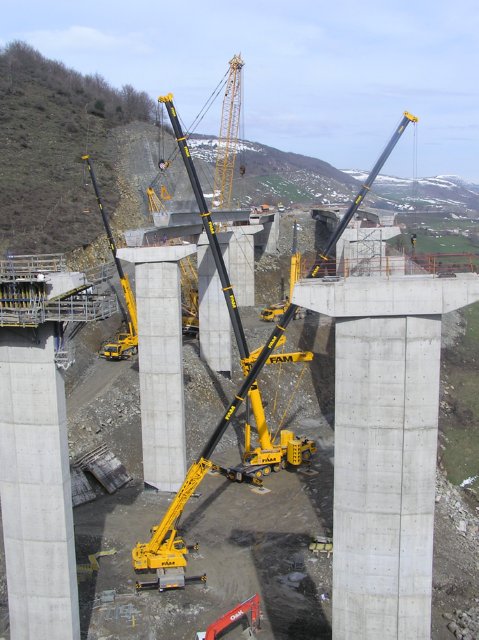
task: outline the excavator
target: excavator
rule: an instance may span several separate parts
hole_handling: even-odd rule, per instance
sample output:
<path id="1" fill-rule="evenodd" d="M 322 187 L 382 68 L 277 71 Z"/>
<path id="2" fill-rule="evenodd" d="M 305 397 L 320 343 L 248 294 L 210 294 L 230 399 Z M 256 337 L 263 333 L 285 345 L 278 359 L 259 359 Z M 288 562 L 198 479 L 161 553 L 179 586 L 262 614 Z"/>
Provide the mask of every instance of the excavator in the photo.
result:
<path id="1" fill-rule="evenodd" d="M 255 632 L 260 628 L 260 602 L 259 595 L 255 594 L 229 611 L 209 625 L 205 632 L 197 632 L 194 640 L 218 640 L 233 631 L 241 630 L 241 638 L 252 640 L 256 638 Z"/>
<path id="2" fill-rule="evenodd" d="M 226 430 L 253 387 L 257 385 L 258 376 L 275 349 L 297 309 L 297 305 L 291 302 L 280 323 L 276 324 L 271 335 L 256 357 L 241 385 L 197 459 L 190 467 L 183 483 L 159 524 L 153 527 L 150 540 L 145 543 L 138 542 L 132 551 L 133 568 L 140 572 L 157 572 L 157 579 L 144 584 L 146 588 L 166 589 L 169 583 L 174 584 L 174 588 L 183 588 L 189 579 L 185 575 L 187 555 L 192 549 L 196 550 L 198 545 L 189 548 L 178 532 L 179 520 L 188 501 L 195 492 L 207 473 L 214 468 L 211 456 Z M 404 112 L 402 119 L 362 187 L 331 236 L 324 250 L 319 252 L 307 278 L 319 278 L 324 276 L 324 266 L 331 258 L 336 244 L 363 201 L 384 164 L 410 122 L 416 123 L 419 119 L 408 112 Z M 191 158 L 185 137 L 182 132 L 173 102 L 173 96 L 169 94 L 161 99 L 166 105 L 178 144 L 184 158 Z M 206 226 L 214 231 L 214 226 L 206 206 L 202 205 L 200 210 Z M 197 176 L 193 164 L 184 162 L 189 175 Z M 225 296 L 233 295 L 229 286 L 226 290 L 222 280 Z M 143 589 L 142 583 L 137 581 L 137 589 Z M 206 580 L 205 574 L 202 579 Z"/>
<path id="3" fill-rule="evenodd" d="M 98 205 L 106 232 L 109 245 L 115 264 L 124 296 L 127 313 L 127 331 L 118 333 L 113 341 L 106 342 L 100 351 L 99 355 L 110 361 L 117 361 L 126 359 L 137 353 L 138 347 L 138 330 L 136 304 L 134 296 L 127 276 L 124 271 L 120 261 L 117 256 L 117 251 L 111 228 L 99 191 L 91 159 L 89 155 L 85 155 L 81 157 L 86 163 L 88 168 Z"/>
<path id="4" fill-rule="evenodd" d="M 289 295 L 284 301 L 269 306 L 263 309 L 260 314 L 260 320 L 267 322 L 274 322 L 279 320 L 285 312 L 290 304 L 292 297 L 295 283 L 298 281 L 301 275 L 301 262 L 302 258 L 297 246 L 297 222 L 294 220 L 293 235 L 293 243 L 290 264 L 290 274 Z M 299 319 L 304 317 L 304 312 L 302 309 L 298 308 L 295 319 Z"/>

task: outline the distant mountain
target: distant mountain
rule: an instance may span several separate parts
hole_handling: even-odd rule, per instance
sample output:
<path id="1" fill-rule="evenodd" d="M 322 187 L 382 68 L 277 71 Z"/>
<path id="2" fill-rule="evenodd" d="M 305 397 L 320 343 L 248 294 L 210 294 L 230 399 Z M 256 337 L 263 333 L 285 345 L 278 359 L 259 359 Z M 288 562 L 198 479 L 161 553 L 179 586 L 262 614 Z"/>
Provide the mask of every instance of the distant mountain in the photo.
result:
<path id="1" fill-rule="evenodd" d="M 307 206 L 320 203 L 328 204 L 349 202 L 359 186 L 355 179 L 322 160 L 298 154 L 286 152 L 258 143 L 243 140 L 239 143 L 238 154 L 235 166 L 235 174 L 233 191 L 235 199 L 244 207 L 265 202 L 274 205 L 281 201 L 286 207 L 295 204 L 303 204 Z M 213 167 L 216 161 L 217 138 L 194 134 L 190 137 L 188 143 L 194 159 L 199 159 Z M 245 167 L 245 174 L 240 178 L 239 166 Z"/>
<path id="2" fill-rule="evenodd" d="M 451 175 L 442 175 L 434 177 L 420 178 L 416 180 L 384 175 L 379 175 L 374 182 L 373 189 L 374 193 L 382 198 L 399 210 L 406 211 L 410 210 L 465 214 L 474 217 L 479 216 L 479 185 L 467 181 L 457 176 Z M 361 182 L 365 180 L 368 174 L 360 170 L 344 170 L 345 174 Z"/>
<path id="3" fill-rule="evenodd" d="M 118 230 L 151 223 L 146 192 L 148 186 L 166 186 L 177 210 L 185 210 L 184 203 L 197 211 L 197 206 L 174 139 L 168 127 L 155 126 L 154 105 L 147 95 L 128 85 L 117 91 L 98 75 L 84 76 L 58 62 L 47 59 L 28 45 L 17 41 L 0 50 L 0 120 L 3 135 L 0 139 L 0 150 L 4 159 L 0 176 L 0 257 L 9 253 L 40 253 L 63 252 L 87 245 L 105 234 L 82 156 L 86 151 L 92 158 L 105 207 Z M 294 205 L 307 209 L 320 205 L 347 206 L 357 193 L 366 175 L 363 171 L 342 171 L 319 159 L 279 150 L 256 142 L 242 141 L 236 161 L 233 191 L 233 206 L 247 207 L 267 203 L 276 206 L 280 201 L 287 207 Z M 413 181 L 379 175 L 367 200 L 368 205 L 399 211 L 420 210 L 479 217 L 479 187 L 455 176 L 441 176 Z M 191 135 L 189 142 L 203 188 L 212 195 L 217 140 L 214 136 Z M 165 158 L 172 159 L 170 168 L 163 174 L 158 171 L 158 160 L 166 150 Z"/>
<path id="4" fill-rule="evenodd" d="M 242 140 L 239 144 L 233 191 L 236 204 L 243 206 L 265 202 L 273 205 L 282 202 L 286 207 L 294 204 L 307 206 L 337 204 L 349 204 L 369 174 L 360 170 L 339 170 L 322 160 L 298 154 L 285 152 L 259 143 Z M 474 217 L 479 214 L 479 186 L 468 182 L 456 176 L 441 176 L 412 180 L 379 174 L 367 199 L 367 205 L 405 212 L 414 210 L 465 214 Z M 194 158 L 203 162 L 212 172 L 216 159 L 217 138 L 195 134 L 190 137 L 188 143 Z M 240 178 L 239 169 L 241 165 L 245 167 L 245 174 Z"/>

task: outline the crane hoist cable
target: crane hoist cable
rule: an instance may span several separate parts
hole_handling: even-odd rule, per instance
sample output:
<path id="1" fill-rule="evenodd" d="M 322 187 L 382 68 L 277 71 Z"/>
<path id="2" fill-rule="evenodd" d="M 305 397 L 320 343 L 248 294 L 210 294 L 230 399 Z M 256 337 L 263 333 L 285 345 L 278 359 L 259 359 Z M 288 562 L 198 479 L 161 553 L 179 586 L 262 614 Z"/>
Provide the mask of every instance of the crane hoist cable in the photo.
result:
<path id="1" fill-rule="evenodd" d="M 288 402 L 287 402 L 282 415 L 278 423 L 276 433 L 275 431 L 273 439 L 277 439 L 276 438 L 281 429 L 283 425 L 288 411 L 293 401 L 296 396 L 299 389 L 299 386 L 302 380 L 304 374 L 306 370 L 306 363 L 303 363 L 297 380 L 293 390 L 289 397 Z"/>
<path id="2" fill-rule="evenodd" d="M 159 158 L 158 165 L 159 171 L 152 181 L 147 189 L 147 194 L 149 209 L 151 213 L 157 210 L 160 212 L 164 207 L 164 200 L 171 200 L 171 194 L 172 188 L 168 189 L 165 177 L 169 168 L 173 165 L 180 154 L 179 148 L 175 145 L 173 149 L 169 155 L 166 154 L 165 133 L 166 129 L 164 121 L 164 105 L 158 100 L 156 119 L 159 129 Z M 193 133 L 201 122 L 226 84 L 229 71 L 228 70 L 210 95 L 190 126 L 185 134 L 187 137 Z M 157 185 L 160 185 L 160 189 L 159 196 L 156 192 Z M 205 176 L 207 183 L 211 182 L 207 176 Z M 211 183 L 208 187 L 212 188 Z"/>
<path id="3" fill-rule="evenodd" d="M 198 113 L 189 127 L 186 127 L 183 121 L 179 118 L 180 122 L 185 131 L 185 136 L 187 137 L 194 133 L 199 125 L 202 121 L 222 90 L 226 84 L 229 71 L 228 70 L 208 98 L 203 106 Z M 176 145 L 169 157 L 164 159 L 171 164 L 181 153 Z M 158 105 L 160 126 L 163 130 L 164 110 L 164 105 L 158 100 Z M 164 152 L 164 146 L 163 149 L 163 157 L 165 157 Z"/>
<path id="4" fill-rule="evenodd" d="M 217 86 L 213 91 L 196 117 L 192 123 L 189 128 L 185 128 L 187 136 L 194 132 L 205 116 L 220 93 L 226 85 L 229 74 L 229 68 L 225 73 L 223 77 L 220 81 Z M 183 122 L 180 120 L 182 127 L 184 126 Z"/>

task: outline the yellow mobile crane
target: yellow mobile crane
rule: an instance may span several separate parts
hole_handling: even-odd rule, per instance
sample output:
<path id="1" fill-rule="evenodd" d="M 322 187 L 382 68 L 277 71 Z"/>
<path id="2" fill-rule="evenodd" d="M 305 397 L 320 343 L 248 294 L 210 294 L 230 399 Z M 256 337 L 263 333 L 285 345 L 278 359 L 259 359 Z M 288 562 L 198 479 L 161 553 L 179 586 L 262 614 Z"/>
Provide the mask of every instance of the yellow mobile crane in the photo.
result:
<path id="1" fill-rule="evenodd" d="M 288 463 L 297 466 L 310 459 L 316 448 L 314 441 L 303 436 L 297 436 L 290 430 L 280 431 L 278 442 L 274 440 L 268 427 L 259 389 L 256 383 L 248 393 L 260 443 L 260 448 L 251 449 L 250 430 L 248 424 L 246 431 L 246 443 L 243 463 L 231 468 L 221 468 L 222 473 L 232 480 L 242 481 L 254 476 L 268 475 L 272 471 L 278 471 Z M 160 99 L 166 106 L 199 209 L 205 230 L 220 279 L 238 348 L 243 371 L 246 376 L 254 361 L 255 353 L 250 354 L 235 298 L 217 238 L 217 230 L 211 220 L 211 215 L 208 211 L 206 203 L 191 156 L 170 96 Z M 286 362 L 310 361 L 314 355 L 310 352 L 301 352 L 293 354 L 282 354 L 269 359 L 269 363 Z"/>
<path id="2" fill-rule="evenodd" d="M 162 590 L 171 586 L 178 587 L 184 586 L 187 581 L 184 572 L 186 565 L 186 556 L 191 549 L 178 534 L 178 523 L 188 500 L 197 489 L 206 474 L 213 466 L 211 455 L 240 407 L 247 397 L 263 367 L 282 338 L 287 327 L 296 312 L 297 305 L 292 303 L 285 313 L 280 324 L 275 325 L 273 332 L 256 358 L 242 384 L 198 458 L 191 466 L 182 485 L 159 525 L 153 527 L 151 539 L 146 543 L 138 543 L 132 551 L 132 560 L 134 569 L 140 571 L 157 571 L 157 579 L 143 584 L 137 583 L 138 588 L 158 588 Z M 333 233 L 325 249 L 318 256 L 307 277 L 318 278 L 323 275 L 323 266 L 331 257 L 336 244 L 362 202 L 379 172 L 409 123 L 419 121 L 416 117 L 405 111 L 403 116 L 393 135 L 357 195 Z M 178 143 L 184 156 L 189 157 L 189 150 L 178 123 L 171 94 L 162 99 L 166 104 Z M 201 208 L 204 223 L 214 232 L 214 226 L 206 207 Z M 193 165 L 187 170 L 196 175 Z M 224 295 L 234 295 L 226 290 Z M 206 575 L 199 578 L 206 581 Z"/>
<path id="3" fill-rule="evenodd" d="M 124 272 L 120 261 L 117 257 L 117 251 L 110 224 L 109 223 L 99 191 L 91 160 L 89 155 L 85 155 L 81 157 L 87 164 L 98 205 L 106 232 L 109 245 L 117 270 L 125 301 L 127 316 L 127 322 L 128 330 L 117 335 L 114 340 L 103 345 L 100 355 L 108 360 L 120 360 L 128 358 L 133 354 L 137 352 L 138 346 L 138 330 L 136 306 L 135 299 L 129 281 L 128 277 Z"/>
<path id="4" fill-rule="evenodd" d="M 293 235 L 293 240 L 292 253 L 290 263 L 290 272 L 289 295 L 284 301 L 269 306 L 263 309 L 260 314 L 260 319 L 267 322 L 271 322 L 278 321 L 285 312 L 290 304 L 293 295 L 294 287 L 301 275 L 302 256 L 297 247 L 297 222 L 294 220 Z M 299 307 L 294 318 L 297 319 L 303 317 L 303 312 Z"/>

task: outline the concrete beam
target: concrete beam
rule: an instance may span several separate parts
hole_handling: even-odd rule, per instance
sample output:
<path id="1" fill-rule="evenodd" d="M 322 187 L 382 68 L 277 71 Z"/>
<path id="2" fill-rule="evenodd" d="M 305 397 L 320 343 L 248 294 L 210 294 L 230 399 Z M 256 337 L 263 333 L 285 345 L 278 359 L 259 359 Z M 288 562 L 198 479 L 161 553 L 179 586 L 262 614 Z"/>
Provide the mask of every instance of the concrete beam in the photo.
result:
<path id="1" fill-rule="evenodd" d="M 74 290 L 87 284 L 88 282 L 84 273 L 78 272 L 58 272 L 54 273 L 50 273 L 46 274 L 45 279 L 47 286 L 47 299 L 58 297 Z"/>
<path id="2" fill-rule="evenodd" d="M 167 227 L 178 227 L 194 225 L 201 220 L 198 212 L 193 211 L 191 212 L 174 212 L 165 215 L 161 213 L 154 213 L 153 217 L 155 225 L 162 228 Z M 234 222 L 248 222 L 251 210 L 247 210 L 219 210 L 211 211 L 212 219 L 214 223 L 226 224 L 230 224 Z"/>
<path id="3" fill-rule="evenodd" d="M 479 276 L 473 273 L 468 274 L 456 274 L 456 277 L 442 278 L 432 275 L 394 276 L 390 278 L 374 279 L 367 277 L 341 278 L 337 281 L 331 281 L 308 279 L 300 281 L 295 285 L 293 301 L 300 306 L 334 317 L 386 316 L 405 315 L 428 315 L 441 314 L 461 308 L 476 301 L 479 295 Z"/>
<path id="4" fill-rule="evenodd" d="M 135 263 L 136 296 L 139 336 L 139 360 L 144 482 L 160 490 L 175 492 L 180 488 L 186 474 L 186 448 L 182 346 L 181 281 L 178 261 L 197 252 L 194 244 L 160 247 L 126 248 L 118 250 L 118 258 Z"/>
<path id="5" fill-rule="evenodd" d="M 280 215 L 278 211 L 273 213 L 267 214 L 268 221 L 265 220 L 265 216 L 260 215 L 258 221 L 263 227 L 263 231 L 255 237 L 255 246 L 262 247 L 265 253 L 271 254 L 276 253 L 278 249 L 279 231 L 279 225 Z"/>

